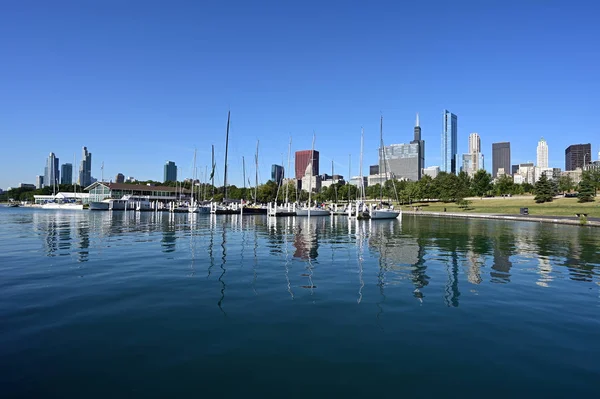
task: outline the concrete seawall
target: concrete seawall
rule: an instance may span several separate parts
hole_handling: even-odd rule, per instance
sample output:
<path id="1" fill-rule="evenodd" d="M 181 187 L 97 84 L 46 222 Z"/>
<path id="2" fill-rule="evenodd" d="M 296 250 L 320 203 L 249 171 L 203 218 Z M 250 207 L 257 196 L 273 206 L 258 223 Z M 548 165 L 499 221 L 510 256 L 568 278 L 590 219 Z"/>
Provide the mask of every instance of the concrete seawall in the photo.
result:
<path id="1" fill-rule="evenodd" d="M 579 219 L 575 217 L 557 216 L 537 216 L 511 215 L 472 213 L 435 212 L 427 211 L 403 211 L 403 214 L 410 215 L 438 217 L 461 218 L 490 219 L 499 220 L 520 221 L 546 223 L 550 223 L 572 225 L 582 226 Z M 600 227 L 600 220 L 588 218 L 587 223 L 583 226 Z"/>

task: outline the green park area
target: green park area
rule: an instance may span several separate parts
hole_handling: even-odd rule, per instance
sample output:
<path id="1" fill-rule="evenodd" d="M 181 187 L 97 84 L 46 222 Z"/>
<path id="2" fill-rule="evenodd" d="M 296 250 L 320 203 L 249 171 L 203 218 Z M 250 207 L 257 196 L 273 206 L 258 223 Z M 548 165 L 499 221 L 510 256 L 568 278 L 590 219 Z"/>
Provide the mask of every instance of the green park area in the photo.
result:
<path id="1" fill-rule="evenodd" d="M 536 203 L 533 196 L 515 196 L 511 197 L 477 198 L 470 198 L 466 200 L 460 206 L 456 203 L 452 202 L 448 203 L 440 202 L 425 202 L 415 203 L 411 206 L 403 206 L 403 210 L 412 210 L 413 205 L 419 207 L 421 211 L 442 212 L 446 209 L 446 212 L 461 213 L 478 213 L 512 215 L 520 215 L 520 208 L 528 208 L 529 216 L 567 216 L 574 217 L 578 214 L 587 214 L 588 217 L 600 217 L 600 201 L 596 200 L 592 202 L 578 202 L 578 198 L 572 198 L 556 197 L 550 202 Z"/>

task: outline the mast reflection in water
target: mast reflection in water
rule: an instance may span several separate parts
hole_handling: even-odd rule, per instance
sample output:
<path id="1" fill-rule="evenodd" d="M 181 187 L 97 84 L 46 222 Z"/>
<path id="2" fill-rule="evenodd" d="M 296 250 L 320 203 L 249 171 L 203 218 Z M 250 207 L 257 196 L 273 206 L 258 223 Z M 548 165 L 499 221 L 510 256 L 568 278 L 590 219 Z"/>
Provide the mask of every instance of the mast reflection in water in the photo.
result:
<path id="1" fill-rule="evenodd" d="M 346 217 L 274 218 L 258 215 L 216 215 L 120 212 L 74 212 L 0 208 L 0 318 L 3 322 L 0 337 L 0 382 L 5 397 L 44 397 L 52 387 L 52 397 L 106 397 L 125 390 L 132 396 L 247 396 L 249 392 L 276 397 L 298 383 L 298 370 L 312 370 L 311 377 L 303 380 L 302 390 L 330 396 L 444 396 L 450 391 L 486 395 L 492 385 L 497 396 L 592 396 L 596 393 L 600 351 L 596 337 L 600 324 L 597 314 L 600 303 L 600 237 L 594 228 L 529 223 L 448 219 L 406 215 L 400 220 L 349 221 Z"/>

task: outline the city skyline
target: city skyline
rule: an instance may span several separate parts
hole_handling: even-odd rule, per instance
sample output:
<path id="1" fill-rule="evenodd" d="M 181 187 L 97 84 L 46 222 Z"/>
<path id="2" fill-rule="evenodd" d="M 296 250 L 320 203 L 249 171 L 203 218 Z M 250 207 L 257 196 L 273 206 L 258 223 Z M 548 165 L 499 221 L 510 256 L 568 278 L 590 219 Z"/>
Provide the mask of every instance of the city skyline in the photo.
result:
<path id="1" fill-rule="evenodd" d="M 600 85 L 589 65 L 596 65 L 599 57 L 590 38 L 600 31 L 593 18 L 597 11 L 593 3 L 570 8 L 569 3 L 554 2 L 555 7 L 511 1 L 500 4 L 457 2 L 450 10 L 423 4 L 348 5 L 341 10 L 334 5 L 309 2 L 294 8 L 287 4 L 249 6 L 248 4 L 199 4 L 183 1 L 178 8 L 168 4 L 128 2 L 115 12 L 113 3 L 73 8 L 64 4 L 28 6 L 17 2 L 6 6 L 0 16 L 0 31 L 12 41 L 0 43 L 0 49 L 10 62 L 0 64 L 0 72 L 7 77 L 0 100 L 4 154 L 0 162 L 0 187 L 16 186 L 22 182 L 33 182 L 50 150 L 64 157 L 85 144 L 94 151 L 91 174 L 100 178 L 102 160 L 106 177 L 120 172 L 141 180 L 161 180 L 163 159 L 171 159 L 180 166 L 180 177 L 193 176 L 193 151 L 198 149 L 198 171 L 211 166 L 211 145 L 215 145 L 218 181 L 223 179 L 224 137 L 227 110 L 232 110 L 228 182 L 242 186 L 242 157 L 252 158 L 257 137 L 261 142 L 259 169 L 262 182 L 268 178 L 271 166 L 286 158 L 289 137 L 293 137 L 293 150 L 311 148 L 313 131 L 323 164 L 335 163 L 335 169 L 347 171 L 351 154 L 351 175 L 358 175 L 361 126 L 365 128 L 364 174 L 378 161 L 379 115 L 385 115 L 385 143 L 409 142 L 413 136 L 414 116 L 418 111 L 423 140 L 427 142 L 424 167 L 441 165 L 440 110 L 448 109 L 461 118 L 456 146 L 463 152 L 470 132 L 480 133 L 483 153 L 490 159 L 492 142 L 511 141 L 512 161 L 517 164 L 536 160 L 535 145 L 542 134 L 549 144 L 549 166 L 564 167 L 564 151 L 570 144 L 591 142 L 594 156 L 598 153 L 595 111 Z M 457 24 L 451 31 L 442 28 L 449 17 Z M 208 22 L 197 23 L 199 14 Z M 229 13 L 232 6 L 241 12 Z"/>

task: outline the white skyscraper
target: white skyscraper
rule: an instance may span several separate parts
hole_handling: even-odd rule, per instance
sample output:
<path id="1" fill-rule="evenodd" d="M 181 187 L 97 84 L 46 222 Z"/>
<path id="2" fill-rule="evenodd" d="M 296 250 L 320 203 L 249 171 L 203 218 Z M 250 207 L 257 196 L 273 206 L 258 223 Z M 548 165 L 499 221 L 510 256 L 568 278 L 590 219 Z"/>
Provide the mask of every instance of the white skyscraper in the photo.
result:
<path id="1" fill-rule="evenodd" d="M 471 133 L 469 136 L 468 150 L 468 154 L 463 154 L 463 166 L 462 170 L 471 176 L 474 176 L 477 171 L 482 168 L 482 160 L 481 149 L 480 136 L 476 133 Z"/>
<path id="2" fill-rule="evenodd" d="M 480 136 L 476 133 L 471 133 L 469 136 L 469 153 L 474 154 L 472 153 L 477 153 L 481 152 Z"/>
<path id="3" fill-rule="evenodd" d="M 548 147 L 547 143 L 543 137 L 542 137 L 538 143 L 537 150 L 537 162 L 536 166 L 539 168 L 548 168 Z"/>

